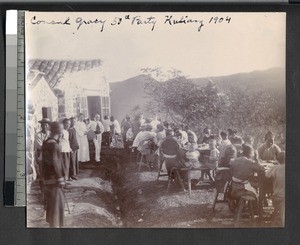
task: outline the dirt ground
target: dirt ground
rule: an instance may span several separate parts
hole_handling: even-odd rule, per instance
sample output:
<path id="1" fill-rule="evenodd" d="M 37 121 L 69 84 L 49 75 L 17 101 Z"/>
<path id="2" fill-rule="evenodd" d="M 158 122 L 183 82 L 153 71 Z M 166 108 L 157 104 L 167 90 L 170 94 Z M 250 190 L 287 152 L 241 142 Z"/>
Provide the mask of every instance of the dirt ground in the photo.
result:
<path id="1" fill-rule="evenodd" d="M 207 185 L 196 187 L 193 182 L 191 195 L 183 192 L 180 186 L 175 183 L 171 185 L 169 192 L 167 192 L 167 177 L 160 177 L 159 181 L 156 181 L 157 175 L 157 170 L 149 171 L 145 166 L 139 173 L 136 163 L 128 161 L 124 161 L 118 169 L 108 163 L 103 162 L 97 165 L 92 163 L 81 165 L 78 180 L 70 182 L 64 190 L 67 201 L 65 208 L 65 227 L 84 228 L 117 227 L 121 228 L 138 227 L 148 227 L 152 228 L 156 227 L 185 228 L 224 228 L 234 227 L 233 214 L 229 209 L 227 203 L 217 203 L 215 212 L 211 211 L 215 191 L 211 186 Z M 27 223 L 28 227 L 48 227 L 43 209 L 39 187 L 37 184 L 33 184 L 31 192 L 28 194 L 27 217 Z M 252 222 L 246 218 L 238 225 L 241 227 L 256 227 L 271 226 L 270 221 L 257 221 Z M 199 177 L 199 173 L 193 172 L 195 180 Z"/>

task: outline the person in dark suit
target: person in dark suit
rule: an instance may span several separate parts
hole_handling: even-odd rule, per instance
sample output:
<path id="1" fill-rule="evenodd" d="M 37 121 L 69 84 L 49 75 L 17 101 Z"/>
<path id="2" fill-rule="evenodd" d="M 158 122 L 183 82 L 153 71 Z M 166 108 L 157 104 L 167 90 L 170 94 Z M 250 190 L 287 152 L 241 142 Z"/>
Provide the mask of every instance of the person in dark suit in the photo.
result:
<path id="1" fill-rule="evenodd" d="M 52 122 L 50 125 L 50 134 L 49 138 L 45 141 L 42 147 L 42 152 L 43 156 L 42 161 L 42 169 L 44 182 L 45 186 L 46 204 L 46 221 L 49 223 L 50 227 L 59 228 L 64 226 L 64 213 L 65 197 L 63 192 L 63 188 L 65 185 L 65 181 L 64 177 L 65 175 L 63 166 L 62 161 L 61 152 L 59 144 L 59 140 L 62 130 L 58 122 Z"/>
<path id="2" fill-rule="evenodd" d="M 76 135 L 76 129 L 74 128 L 75 122 L 75 117 L 71 117 L 70 120 L 70 128 L 68 129 L 69 135 L 69 141 L 72 152 L 71 150 L 70 155 L 70 171 L 69 175 L 71 179 L 76 180 L 77 180 L 77 176 L 79 172 L 78 152 L 79 147 Z"/>

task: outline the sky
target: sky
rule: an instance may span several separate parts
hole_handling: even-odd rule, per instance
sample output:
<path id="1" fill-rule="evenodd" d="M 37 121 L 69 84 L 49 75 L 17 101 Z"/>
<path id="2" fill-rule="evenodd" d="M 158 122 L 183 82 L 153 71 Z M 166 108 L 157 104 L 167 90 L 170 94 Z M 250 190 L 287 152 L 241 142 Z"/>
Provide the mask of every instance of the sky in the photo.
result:
<path id="1" fill-rule="evenodd" d="M 102 69 L 109 82 L 121 81 L 140 74 L 140 69 L 147 67 L 162 67 L 166 69 L 174 68 L 180 70 L 186 75 L 194 78 L 199 77 L 209 77 L 226 75 L 243 72 L 250 72 L 254 70 L 263 70 L 275 67 L 285 67 L 285 13 L 279 13 L 147 13 L 67 13 L 27 12 L 26 17 L 26 60 L 36 58 L 45 59 L 103 59 Z M 167 15 L 172 16 L 172 20 L 179 20 L 180 18 L 196 20 L 197 22 L 185 24 L 171 24 L 165 21 Z M 116 16 L 122 18 L 120 25 L 112 25 Z M 148 23 L 147 17 L 154 17 L 156 22 L 152 32 L 153 22 Z M 131 24 L 137 15 L 144 24 L 137 24 L 137 19 Z M 210 19 L 218 17 L 209 23 Z M 68 19 L 67 24 L 62 24 Z"/>

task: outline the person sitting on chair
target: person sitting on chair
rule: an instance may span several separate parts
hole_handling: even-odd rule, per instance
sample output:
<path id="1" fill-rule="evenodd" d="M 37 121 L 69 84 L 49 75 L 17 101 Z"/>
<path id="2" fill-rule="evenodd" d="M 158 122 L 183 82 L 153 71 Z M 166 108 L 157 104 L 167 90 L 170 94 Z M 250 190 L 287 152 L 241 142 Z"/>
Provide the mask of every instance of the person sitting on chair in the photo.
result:
<path id="1" fill-rule="evenodd" d="M 132 147 L 137 148 L 143 140 L 144 141 L 150 139 L 155 139 L 156 135 L 156 133 L 152 132 L 152 127 L 149 123 L 148 125 L 143 126 L 144 130 L 140 131 L 136 136 L 133 142 Z"/>
<path id="2" fill-rule="evenodd" d="M 221 142 L 219 146 L 220 156 L 220 158 L 224 157 L 225 153 L 225 149 L 226 149 L 228 145 L 231 145 L 231 141 L 228 138 L 228 134 L 226 132 L 222 131 L 220 134 L 221 138 Z"/>
<path id="3" fill-rule="evenodd" d="M 202 139 L 201 144 L 209 144 L 209 140 L 211 136 L 211 129 L 207 127 L 205 127 L 203 131 L 204 137 Z"/>
<path id="4" fill-rule="evenodd" d="M 226 130 L 228 131 L 228 138 L 234 146 L 235 145 L 242 145 L 244 143 L 242 137 L 238 135 L 237 134 L 237 130 L 235 129 L 230 129 Z"/>
<path id="5" fill-rule="evenodd" d="M 161 144 L 160 149 L 160 151 L 163 157 L 166 167 L 168 173 L 170 176 L 170 172 L 172 168 L 173 167 L 184 167 L 180 162 L 178 159 L 178 156 L 180 148 L 179 144 L 176 138 L 174 138 L 174 133 L 172 130 L 168 129 L 166 131 L 166 137 Z"/>
<path id="6" fill-rule="evenodd" d="M 278 156 L 281 150 L 280 149 L 275 143 L 274 145 L 274 139 L 275 137 L 273 133 L 269 131 L 265 136 L 265 143 L 258 148 L 258 153 L 259 159 L 263 160 L 264 161 L 275 161 Z"/>
<path id="7" fill-rule="evenodd" d="M 232 187 L 231 196 L 236 199 L 238 199 L 244 195 L 249 195 L 257 198 L 258 194 L 256 188 L 255 189 L 250 181 L 253 177 L 256 172 L 259 176 L 264 175 L 264 168 L 256 161 L 252 160 L 254 153 L 253 147 L 247 144 L 242 144 L 242 156 L 235 159 L 231 162 L 230 166 L 232 177 Z"/>
<path id="8" fill-rule="evenodd" d="M 213 136 L 211 136 L 209 140 L 209 143 L 210 153 L 208 161 L 203 164 L 207 167 L 207 170 L 202 170 L 201 172 L 201 176 L 197 184 L 195 185 L 200 185 L 203 180 L 204 180 L 204 175 L 208 176 L 210 182 L 214 181 L 210 173 L 211 170 L 215 170 L 216 169 L 219 158 L 219 154 L 220 154 L 217 148 L 216 147 L 216 138 Z"/>
<path id="9" fill-rule="evenodd" d="M 224 153 L 222 157 L 220 157 L 217 168 L 216 169 L 215 182 L 215 186 L 216 188 L 218 193 L 223 193 L 226 183 L 231 180 L 232 176 L 231 177 L 230 165 L 231 161 L 235 159 L 237 156 L 237 152 L 236 148 L 232 145 L 227 145 L 224 150 Z"/>
<path id="10" fill-rule="evenodd" d="M 283 226 L 284 222 L 284 210 L 285 190 L 285 151 L 281 151 L 278 155 L 277 159 L 279 163 L 279 165 L 275 165 L 266 172 L 266 177 L 268 178 L 272 178 L 273 184 L 273 197 L 272 199 L 275 210 L 274 211 L 274 215 L 278 215 L 279 217 L 279 221 Z"/>
<path id="11" fill-rule="evenodd" d="M 188 160 L 189 161 L 185 162 L 185 166 L 189 168 L 199 168 L 201 165 L 199 161 L 200 153 L 197 149 L 198 147 L 196 143 L 191 143 L 193 144 L 190 144 L 187 152 L 186 153 L 186 157 Z"/>

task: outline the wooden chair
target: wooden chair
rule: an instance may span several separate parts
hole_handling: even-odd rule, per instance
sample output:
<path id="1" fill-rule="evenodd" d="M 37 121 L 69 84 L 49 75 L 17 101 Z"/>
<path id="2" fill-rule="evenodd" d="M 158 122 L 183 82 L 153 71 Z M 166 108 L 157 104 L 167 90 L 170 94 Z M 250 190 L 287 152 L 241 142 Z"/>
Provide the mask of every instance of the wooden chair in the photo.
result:
<path id="1" fill-rule="evenodd" d="M 254 215 L 253 202 L 257 201 L 256 200 L 256 198 L 250 195 L 245 195 L 241 196 L 238 202 L 235 218 L 235 225 L 238 225 L 239 221 L 240 222 L 244 207 L 248 204 L 249 205 L 250 215 L 253 222 L 254 220 Z"/>
<path id="2" fill-rule="evenodd" d="M 182 171 L 186 171 L 188 184 L 189 195 L 191 195 L 191 172 L 196 171 L 201 171 L 209 169 L 206 167 L 201 167 L 199 168 L 191 168 L 193 169 L 187 168 L 183 168 L 179 169 Z"/>
<path id="3" fill-rule="evenodd" d="M 180 175 L 181 168 L 177 167 L 172 167 L 170 171 L 170 174 L 168 178 L 167 193 L 169 190 L 169 188 L 173 179 L 172 176 L 175 175 L 175 179 L 177 179 L 179 182 L 184 192 L 186 192 L 186 190 L 184 186 L 183 180 Z"/>
<path id="4" fill-rule="evenodd" d="M 168 173 L 161 173 L 162 168 L 164 161 L 165 160 L 160 161 L 161 160 L 157 160 L 159 161 L 158 165 L 158 175 L 156 181 L 158 181 L 161 176 L 169 176 Z"/>
<path id="5" fill-rule="evenodd" d="M 147 156 L 145 154 L 141 154 L 140 152 L 140 159 L 137 164 L 138 164 L 138 172 L 140 172 L 142 166 L 147 166 L 149 171 L 151 171 L 151 167 L 149 162 L 148 161 Z"/>
<path id="6" fill-rule="evenodd" d="M 214 185 L 216 190 L 216 195 L 215 195 L 212 207 L 212 212 L 214 212 L 216 204 L 221 202 L 223 203 L 228 201 L 227 199 L 230 189 L 230 185 L 232 177 L 231 175 L 230 168 L 223 167 L 223 168 L 218 170 L 218 177 L 217 175 L 217 171 L 215 171 L 214 179 L 215 179 Z M 223 195 L 223 200 L 218 200 L 218 196 L 222 193 Z"/>

